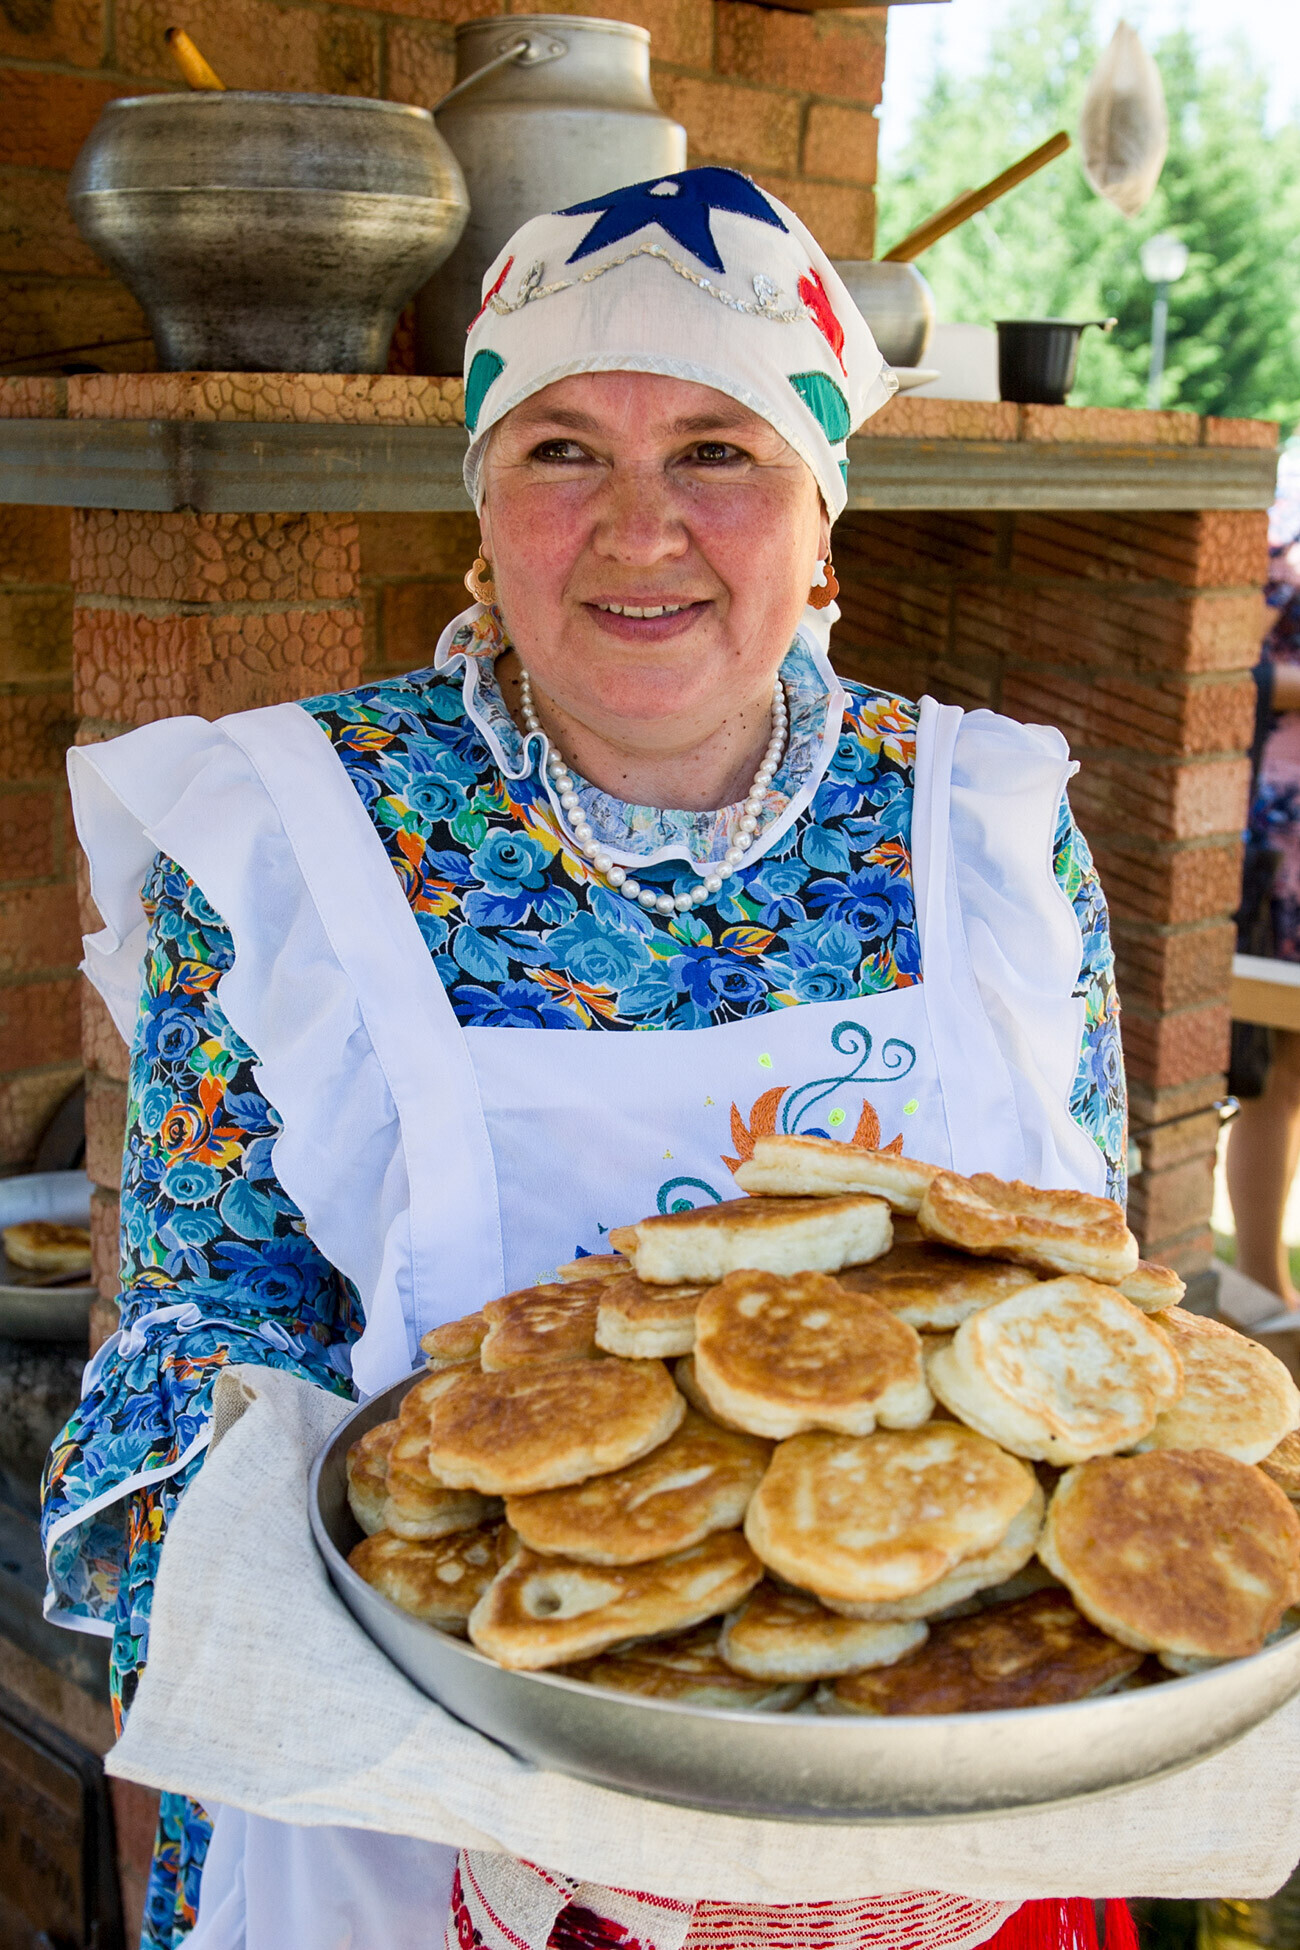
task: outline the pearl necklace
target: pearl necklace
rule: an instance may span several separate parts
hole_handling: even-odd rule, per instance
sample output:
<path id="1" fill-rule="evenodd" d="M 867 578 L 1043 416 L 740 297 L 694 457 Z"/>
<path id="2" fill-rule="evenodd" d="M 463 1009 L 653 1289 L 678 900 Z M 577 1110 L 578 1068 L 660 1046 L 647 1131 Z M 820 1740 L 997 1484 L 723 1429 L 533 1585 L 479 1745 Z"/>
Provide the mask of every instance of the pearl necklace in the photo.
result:
<path id="1" fill-rule="evenodd" d="M 646 909 L 669 915 L 702 905 L 718 893 L 726 880 L 734 876 L 756 832 L 768 787 L 780 761 L 787 737 L 788 711 L 784 686 L 778 677 L 773 690 L 771 737 L 743 805 L 735 842 L 728 847 L 721 861 L 690 890 L 680 895 L 658 894 L 629 875 L 597 840 L 582 808 L 572 775 L 554 748 L 547 755 L 546 768 L 578 846 L 607 884 Z M 534 706 L 529 673 L 520 670 L 520 707 L 527 734 L 545 736 Z"/>

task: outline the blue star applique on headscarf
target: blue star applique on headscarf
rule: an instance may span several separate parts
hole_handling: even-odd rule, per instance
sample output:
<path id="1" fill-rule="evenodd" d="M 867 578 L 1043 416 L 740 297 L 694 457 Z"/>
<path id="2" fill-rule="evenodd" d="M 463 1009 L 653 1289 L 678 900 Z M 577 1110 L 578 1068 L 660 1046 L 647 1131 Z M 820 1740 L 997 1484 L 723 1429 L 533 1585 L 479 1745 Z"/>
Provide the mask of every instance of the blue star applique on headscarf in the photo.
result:
<path id="1" fill-rule="evenodd" d="M 655 223 L 686 251 L 711 270 L 721 273 L 725 270 L 711 231 L 710 216 L 714 209 L 747 216 L 783 231 L 787 228 L 755 185 L 739 172 L 715 167 L 703 167 L 621 188 L 577 204 L 557 214 L 566 216 L 602 213 L 567 261 L 570 265 Z"/>

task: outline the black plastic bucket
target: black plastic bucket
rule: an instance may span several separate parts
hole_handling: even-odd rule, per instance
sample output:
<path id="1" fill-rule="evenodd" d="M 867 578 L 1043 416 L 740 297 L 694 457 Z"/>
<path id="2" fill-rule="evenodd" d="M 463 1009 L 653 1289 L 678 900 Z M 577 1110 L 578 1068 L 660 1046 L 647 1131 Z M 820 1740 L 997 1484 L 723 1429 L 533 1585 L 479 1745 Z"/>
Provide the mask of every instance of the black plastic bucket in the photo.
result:
<path id="1" fill-rule="evenodd" d="M 997 321 L 1000 397 L 1005 401 L 1062 405 L 1074 385 L 1080 337 L 1090 324 L 1106 333 L 1114 327 L 1116 319 L 1077 322 L 1055 319 Z"/>

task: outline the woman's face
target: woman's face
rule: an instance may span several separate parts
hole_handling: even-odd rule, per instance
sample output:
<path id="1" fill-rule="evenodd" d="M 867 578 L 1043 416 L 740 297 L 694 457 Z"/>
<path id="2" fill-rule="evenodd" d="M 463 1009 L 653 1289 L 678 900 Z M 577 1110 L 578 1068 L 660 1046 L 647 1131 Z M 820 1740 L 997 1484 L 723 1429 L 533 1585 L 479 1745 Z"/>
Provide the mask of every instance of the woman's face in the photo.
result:
<path id="1" fill-rule="evenodd" d="M 790 644 L 816 569 L 828 550 L 829 528 L 814 477 L 768 422 L 711 387 L 656 375 L 622 372 L 579 375 L 556 383 L 514 409 L 493 432 L 484 466 L 483 536 L 507 630 L 535 684 L 593 731 L 617 722 L 624 735 L 640 726 L 648 744 L 674 743 L 694 720 L 703 734 L 737 705 L 766 692 Z"/>

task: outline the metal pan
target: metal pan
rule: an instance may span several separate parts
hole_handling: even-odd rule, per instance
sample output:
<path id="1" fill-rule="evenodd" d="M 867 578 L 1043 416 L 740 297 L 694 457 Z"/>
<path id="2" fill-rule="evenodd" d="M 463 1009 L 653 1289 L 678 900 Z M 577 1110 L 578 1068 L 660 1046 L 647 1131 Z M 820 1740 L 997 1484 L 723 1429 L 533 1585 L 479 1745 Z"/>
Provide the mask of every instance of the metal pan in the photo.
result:
<path id="1" fill-rule="evenodd" d="M 313 1466 L 309 1490 L 312 1531 L 335 1588 L 361 1627 L 418 1689 L 470 1726 L 536 1765 L 647 1798 L 719 1812 L 793 1821 L 911 1821 L 989 1815 L 1085 1798 L 1180 1770 L 1235 1741 L 1300 1690 L 1300 1631 L 1249 1658 L 1191 1677 L 1069 1705 L 1014 1711 L 878 1719 L 708 1710 L 609 1693 L 557 1675 L 514 1673 L 401 1611 L 350 1570 L 345 1556 L 361 1536 L 346 1503 L 345 1457 L 349 1445 L 373 1425 L 393 1417 L 413 1375 L 355 1411 L 336 1431 Z"/>
<path id="2" fill-rule="evenodd" d="M 30 1275 L 11 1274 L 0 1246 L 0 1337 L 57 1343 L 86 1343 L 90 1310 L 97 1291 L 91 1283 L 43 1286 L 31 1283 Z M 92 1183 L 83 1171 L 26 1174 L 0 1181 L 0 1227 L 34 1220 L 83 1225 L 89 1224 Z"/>

